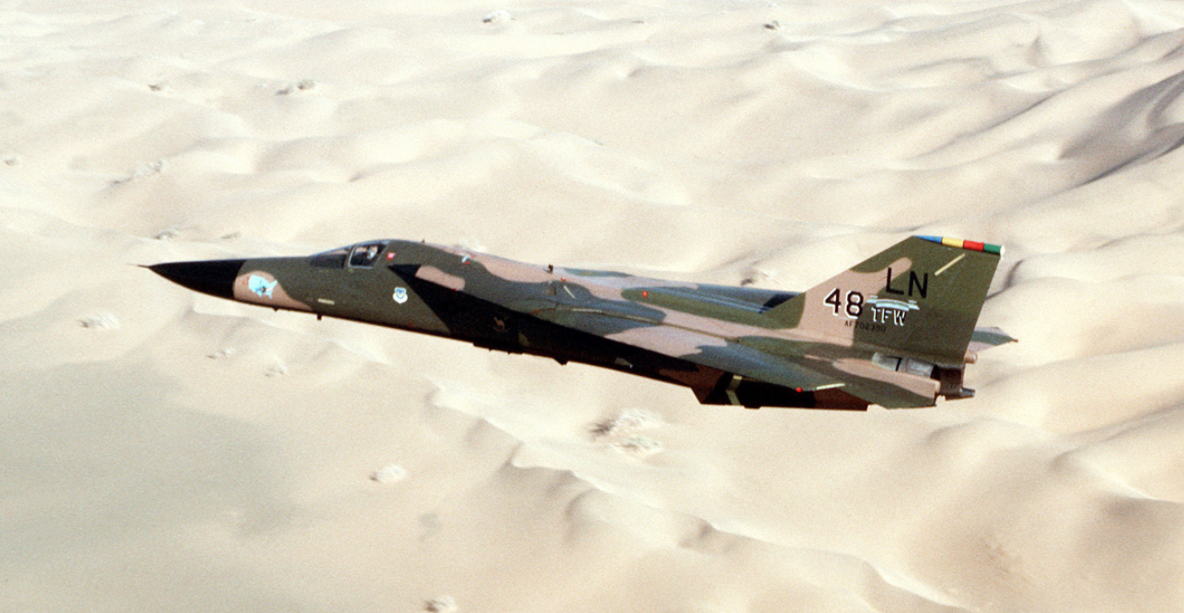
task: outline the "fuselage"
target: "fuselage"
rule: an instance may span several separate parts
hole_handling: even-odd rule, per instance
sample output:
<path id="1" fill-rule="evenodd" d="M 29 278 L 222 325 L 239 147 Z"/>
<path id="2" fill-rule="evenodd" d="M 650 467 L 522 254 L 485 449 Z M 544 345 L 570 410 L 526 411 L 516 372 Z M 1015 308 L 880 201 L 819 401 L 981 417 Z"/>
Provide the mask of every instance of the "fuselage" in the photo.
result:
<path id="1" fill-rule="evenodd" d="M 357 321 L 456 339 L 494 350 L 550 357 L 558 361 L 586 363 L 690 387 L 702 403 L 813 407 L 819 402 L 815 394 L 729 376 L 724 370 L 673 357 L 670 351 L 651 351 L 613 338 L 644 326 L 675 326 L 712 339 L 739 338 L 756 333 L 774 333 L 763 313 L 792 298 L 796 293 L 754 288 L 706 285 L 642 278 L 619 273 L 530 264 L 437 244 L 399 240 L 373 240 L 308 256 L 165 263 L 149 267 L 163 276 L 196 291 L 251 304 Z M 567 318 L 596 316 L 597 330 L 587 331 L 560 325 Z M 866 408 L 858 399 L 829 399 L 834 408 Z M 787 330 L 784 347 L 793 343 L 792 330 Z"/>
<path id="2" fill-rule="evenodd" d="M 661 280 L 613 272 L 524 263 L 455 247 L 400 240 L 373 240 L 308 256 L 163 263 L 150 269 L 195 291 L 275 309 L 289 309 L 452 338 L 490 349 L 591 364 L 690 387 L 703 404 L 864 409 L 872 402 L 890 408 L 932 406 L 938 397 L 966 398 L 974 392 L 961 386 L 964 364 L 973 361 L 972 345 L 992 346 L 1012 340 L 1004 334 L 980 333 L 974 326 L 1002 248 L 976 243 L 947 244 L 932 237 L 912 237 L 803 293 Z"/>

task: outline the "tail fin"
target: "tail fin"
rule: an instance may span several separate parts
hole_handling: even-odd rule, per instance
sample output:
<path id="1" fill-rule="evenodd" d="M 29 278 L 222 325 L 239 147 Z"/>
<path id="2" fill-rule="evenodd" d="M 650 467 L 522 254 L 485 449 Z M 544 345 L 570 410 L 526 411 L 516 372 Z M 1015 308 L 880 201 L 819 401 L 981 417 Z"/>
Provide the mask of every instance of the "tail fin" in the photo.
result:
<path id="1" fill-rule="evenodd" d="M 974 329 L 1002 251 L 1001 246 L 930 236 L 915 236 L 906 239 L 854 267 L 774 308 L 766 313 L 782 327 L 789 327 L 832 343 L 864 347 L 883 354 L 917 359 L 939 365 L 959 367 L 963 364 Z"/>

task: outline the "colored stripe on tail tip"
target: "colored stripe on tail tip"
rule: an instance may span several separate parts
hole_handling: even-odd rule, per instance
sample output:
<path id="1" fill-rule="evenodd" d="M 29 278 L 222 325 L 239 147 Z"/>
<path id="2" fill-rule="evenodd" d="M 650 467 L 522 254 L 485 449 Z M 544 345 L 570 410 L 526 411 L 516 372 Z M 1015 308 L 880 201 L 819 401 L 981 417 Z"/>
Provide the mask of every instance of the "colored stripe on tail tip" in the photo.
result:
<path id="1" fill-rule="evenodd" d="M 947 237 L 929 236 L 917 236 L 917 238 L 944 245 L 957 248 L 988 253 L 996 255 L 1002 256 L 1003 252 L 1004 246 L 959 239 Z"/>

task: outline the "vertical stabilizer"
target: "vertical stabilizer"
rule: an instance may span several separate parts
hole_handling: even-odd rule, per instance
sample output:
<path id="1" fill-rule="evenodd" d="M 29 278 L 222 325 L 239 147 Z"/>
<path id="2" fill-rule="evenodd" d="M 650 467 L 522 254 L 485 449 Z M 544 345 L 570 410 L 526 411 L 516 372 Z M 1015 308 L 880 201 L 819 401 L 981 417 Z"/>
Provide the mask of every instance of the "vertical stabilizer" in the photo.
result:
<path id="1" fill-rule="evenodd" d="M 927 236 L 913 236 L 767 312 L 780 326 L 792 328 L 830 343 L 869 349 L 882 355 L 919 360 L 937 365 L 961 368 L 979 315 L 1002 251 L 1001 246 L 956 239 Z"/>

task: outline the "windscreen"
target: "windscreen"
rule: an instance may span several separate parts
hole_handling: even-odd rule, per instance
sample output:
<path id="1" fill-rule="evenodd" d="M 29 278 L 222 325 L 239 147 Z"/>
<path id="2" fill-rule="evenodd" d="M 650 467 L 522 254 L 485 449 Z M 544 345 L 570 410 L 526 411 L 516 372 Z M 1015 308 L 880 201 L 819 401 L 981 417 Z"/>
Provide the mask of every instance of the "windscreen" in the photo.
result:
<path id="1" fill-rule="evenodd" d="M 371 241 L 373 242 L 361 243 L 354 246 L 349 257 L 349 266 L 355 268 L 371 268 L 375 263 L 389 241 Z"/>
<path id="2" fill-rule="evenodd" d="M 326 268 L 344 268 L 351 247 L 345 246 L 313 255 L 310 259 L 310 265 L 315 267 Z"/>

